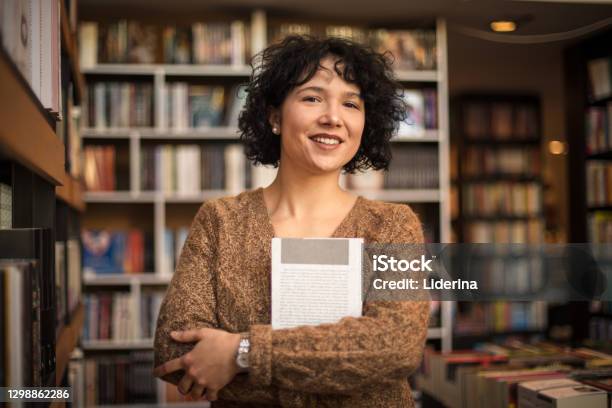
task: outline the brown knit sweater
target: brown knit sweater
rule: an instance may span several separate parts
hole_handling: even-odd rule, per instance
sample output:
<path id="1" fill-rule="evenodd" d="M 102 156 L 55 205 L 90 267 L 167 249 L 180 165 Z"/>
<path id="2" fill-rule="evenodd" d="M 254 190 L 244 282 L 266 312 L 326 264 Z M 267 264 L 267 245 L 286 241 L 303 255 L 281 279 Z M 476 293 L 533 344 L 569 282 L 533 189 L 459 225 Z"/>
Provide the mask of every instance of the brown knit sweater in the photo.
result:
<path id="1" fill-rule="evenodd" d="M 170 331 L 206 327 L 220 328 L 232 332 L 250 332 L 251 346 L 249 358 L 251 372 L 239 375 L 221 391 L 213 407 L 257 407 L 271 405 L 290 407 L 412 407 L 413 403 L 407 377 L 419 366 L 427 331 L 429 307 L 427 302 L 375 302 L 365 304 L 362 318 L 346 317 L 337 323 L 278 330 L 271 330 L 271 292 L 270 285 L 272 225 L 265 205 L 262 188 L 232 197 L 205 202 L 196 215 L 159 314 L 155 338 L 155 366 L 186 354 L 194 345 L 176 343 L 169 337 Z M 363 237 L 366 243 L 423 243 L 422 230 L 418 219 L 408 206 L 378 202 L 359 197 L 354 207 L 334 232 L 333 237 Z M 176 384 L 182 376 L 174 372 L 163 379 Z"/>

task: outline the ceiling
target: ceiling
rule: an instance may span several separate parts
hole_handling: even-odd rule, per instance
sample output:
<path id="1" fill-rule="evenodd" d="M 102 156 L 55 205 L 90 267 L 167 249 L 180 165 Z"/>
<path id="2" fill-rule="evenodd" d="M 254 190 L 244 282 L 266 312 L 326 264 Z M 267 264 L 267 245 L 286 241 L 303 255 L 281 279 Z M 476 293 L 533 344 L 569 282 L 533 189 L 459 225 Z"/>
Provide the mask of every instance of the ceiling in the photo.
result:
<path id="1" fill-rule="evenodd" d="M 513 35 L 532 35 L 565 32 L 587 26 L 607 19 L 607 27 L 612 27 L 612 0 L 596 0 L 582 1 L 562 0 L 558 2 L 543 0 L 527 1 L 505 0 L 317 0 L 302 1 L 280 0 L 85 0 L 79 0 L 80 19 L 92 19 L 101 14 L 117 17 L 135 18 L 133 16 L 163 15 L 166 20 L 175 16 L 183 16 L 206 15 L 212 13 L 232 13 L 262 8 L 273 14 L 311 18 L 318 18 L 365 24 L 398 24 L 441 16 L 446 18 L 452 25 L 486 30 L 490 21 L 495 19 L 508 18 L 519 19 L 519 28 Z"/>

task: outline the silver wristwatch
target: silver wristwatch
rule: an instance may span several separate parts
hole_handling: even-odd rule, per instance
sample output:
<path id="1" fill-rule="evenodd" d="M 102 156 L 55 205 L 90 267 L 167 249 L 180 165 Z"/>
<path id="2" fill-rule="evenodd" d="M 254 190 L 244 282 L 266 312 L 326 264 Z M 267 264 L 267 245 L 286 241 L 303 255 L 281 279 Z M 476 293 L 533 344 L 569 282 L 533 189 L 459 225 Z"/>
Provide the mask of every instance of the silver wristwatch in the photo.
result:
<path id="1" fill-rule="evenodd" d="M 243 373 L 249 371 L 249 360 L 250 342 L 248 334 L 242 334 L 241 337 L 236 356 L 236 363 L 239 369 L 239 372 Z"/>

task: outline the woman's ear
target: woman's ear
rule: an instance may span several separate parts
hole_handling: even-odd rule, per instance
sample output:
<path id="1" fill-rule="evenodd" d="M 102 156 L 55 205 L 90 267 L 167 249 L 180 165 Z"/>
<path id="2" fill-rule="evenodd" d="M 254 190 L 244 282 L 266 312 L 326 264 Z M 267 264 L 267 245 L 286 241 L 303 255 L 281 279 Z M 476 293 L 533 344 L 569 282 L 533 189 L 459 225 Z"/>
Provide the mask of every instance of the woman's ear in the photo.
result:
<path id="1" fill-rule="evenodd" d="M 278 109 L 273 109 L 270 110 L 268 117 L 268 119 L 269 123 L 274 134 L 279 135 L 280 133 L 280 125 L 281 127 L 280 118 L 280 113 Z"/>

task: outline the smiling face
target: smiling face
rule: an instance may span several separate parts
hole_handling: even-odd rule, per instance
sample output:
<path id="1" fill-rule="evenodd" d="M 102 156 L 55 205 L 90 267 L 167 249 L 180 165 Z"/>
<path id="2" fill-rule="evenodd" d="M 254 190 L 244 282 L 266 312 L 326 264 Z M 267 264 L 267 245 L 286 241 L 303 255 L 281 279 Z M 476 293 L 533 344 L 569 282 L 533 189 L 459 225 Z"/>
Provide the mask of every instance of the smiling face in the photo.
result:
<path id="1" fill-rule="evenodd" d="M 288 94 L 279 110 L 270 114 L 270 124 L 280 130 L 281 144 L 280 165 L 298 166 L 309 173 L 316 174 L 338 171 L 354 157 L 360 145 L 365 123 L 365 106 L 360 94 L 360 89 L 355 85 L 347 82 L 334 71 L 334 57 L 328 57 L 320 61 L 320 67 L 314 76 L 307 82 L 295 88 Z"/>

